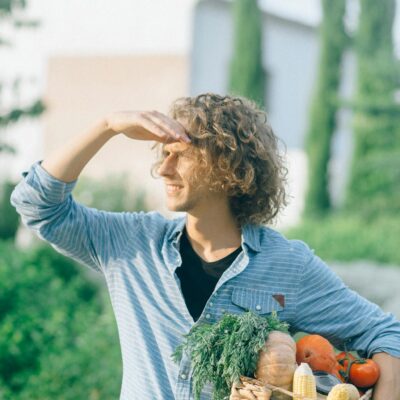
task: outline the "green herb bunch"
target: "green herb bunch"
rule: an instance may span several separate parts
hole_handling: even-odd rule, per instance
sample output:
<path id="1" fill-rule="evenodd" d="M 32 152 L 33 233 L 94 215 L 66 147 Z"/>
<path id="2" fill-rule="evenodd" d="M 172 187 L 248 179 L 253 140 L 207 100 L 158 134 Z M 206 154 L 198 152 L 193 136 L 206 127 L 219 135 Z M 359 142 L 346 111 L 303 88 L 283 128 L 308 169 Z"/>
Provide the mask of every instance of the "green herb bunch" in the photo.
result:
<path id="1" fill-rule="evenodd" d="M 206 323 L 196 324 L 186 336 L 182 344 L 178 346 L 172 356 L 175 362 L 179 362 L 185 352 L 190 356 L 193 373 L 194 399 L 199 400 L 202 389 L 207 382 L 211 382 L 213 386 L 213 400 L 222 400 L 229 397 L 230 389 L 233 382 L 238 382 L 241 375 L 248 376 L 253 376 L 258 360 L 258 354 L 267 339 L 270 332 L 276 330 L 288 333 L 288 324 L 279 321 L 276 312 L 267 317 L 261 317 L 251 312 L 247 312 L 240 315 L 225 314 L 217 323 L 213 324 Z"/>

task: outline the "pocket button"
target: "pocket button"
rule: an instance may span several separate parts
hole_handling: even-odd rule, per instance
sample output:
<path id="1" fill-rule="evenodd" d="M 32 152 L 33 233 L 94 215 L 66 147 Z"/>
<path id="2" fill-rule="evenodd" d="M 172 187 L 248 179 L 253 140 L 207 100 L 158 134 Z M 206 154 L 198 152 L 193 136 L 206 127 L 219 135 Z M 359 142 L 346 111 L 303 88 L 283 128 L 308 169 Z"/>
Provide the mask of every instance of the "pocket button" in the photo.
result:
<path id="1" fill-rule="evenodd" d="M 258 303 L 255 308 L 257 308 L 255 309 L 259 311 L 260 309 L 261 311 L 261 307 Z"/>

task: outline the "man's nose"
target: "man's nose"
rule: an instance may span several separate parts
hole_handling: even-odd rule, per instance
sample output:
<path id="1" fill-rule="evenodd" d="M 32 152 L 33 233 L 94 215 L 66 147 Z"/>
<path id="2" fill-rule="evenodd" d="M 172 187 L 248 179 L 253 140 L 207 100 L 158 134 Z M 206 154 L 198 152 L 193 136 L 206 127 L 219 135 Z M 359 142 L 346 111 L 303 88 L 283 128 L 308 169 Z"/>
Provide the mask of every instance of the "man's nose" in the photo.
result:
<path id="1" fill-rule="evenodd" d="M 173 175 L 175 172 L 175 162 L 168 157 L 166 157 L 161 164 L 158 169 L 158 174 L 161 176 L 166 176 Z"/>

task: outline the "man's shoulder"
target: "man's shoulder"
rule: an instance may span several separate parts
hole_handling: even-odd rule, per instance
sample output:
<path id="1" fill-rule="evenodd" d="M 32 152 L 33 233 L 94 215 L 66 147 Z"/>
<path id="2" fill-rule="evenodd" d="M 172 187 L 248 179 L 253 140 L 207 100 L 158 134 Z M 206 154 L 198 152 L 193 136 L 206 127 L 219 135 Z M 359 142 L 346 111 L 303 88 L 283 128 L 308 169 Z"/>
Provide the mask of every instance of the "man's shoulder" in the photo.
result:
<path id="1" fill-rule="evenodd" d="M 308 244 L 301 240 L 297 239 L 291 239 L 287 238 L 284 234 L 270 227 L 262 226 L 260 229 L 260 240 L 261 246 L 263 251 L 267 251 L 272 249 L 280 253 L 292 256 L 301 258 L 305 261 L 308 260 L 314 251 L 310 248 Z"/>
<path id="2" fill-rule="evenodd" d="M 145 236 L 153 237 L 158 236 L 163 236 L 171 237 L 176 235 L 182 230 L 185 223 L 185 217 L 178 216 L 178 217 L 170 219 L 165 216 L 157 211 L 147 211 L 149 212 L 139 211 L 141 212 L 126 213 L 129 219 L 132 218 L 132 223 L 136 223 L 136 224 Z"/>

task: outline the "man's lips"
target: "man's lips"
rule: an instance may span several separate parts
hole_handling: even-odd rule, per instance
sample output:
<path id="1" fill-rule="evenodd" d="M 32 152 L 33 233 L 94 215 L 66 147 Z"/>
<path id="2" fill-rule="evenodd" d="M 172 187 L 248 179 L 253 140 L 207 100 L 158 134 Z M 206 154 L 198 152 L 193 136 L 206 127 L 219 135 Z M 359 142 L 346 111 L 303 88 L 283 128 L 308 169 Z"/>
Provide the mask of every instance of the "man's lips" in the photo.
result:
<path id="1" fill-rule="evenodd" d="M 179 192 L 183 187 L 182 185 L 172 184 L 167 183 L 166 186 L 166 190 L 168 194 L 173 194 Z"/>

